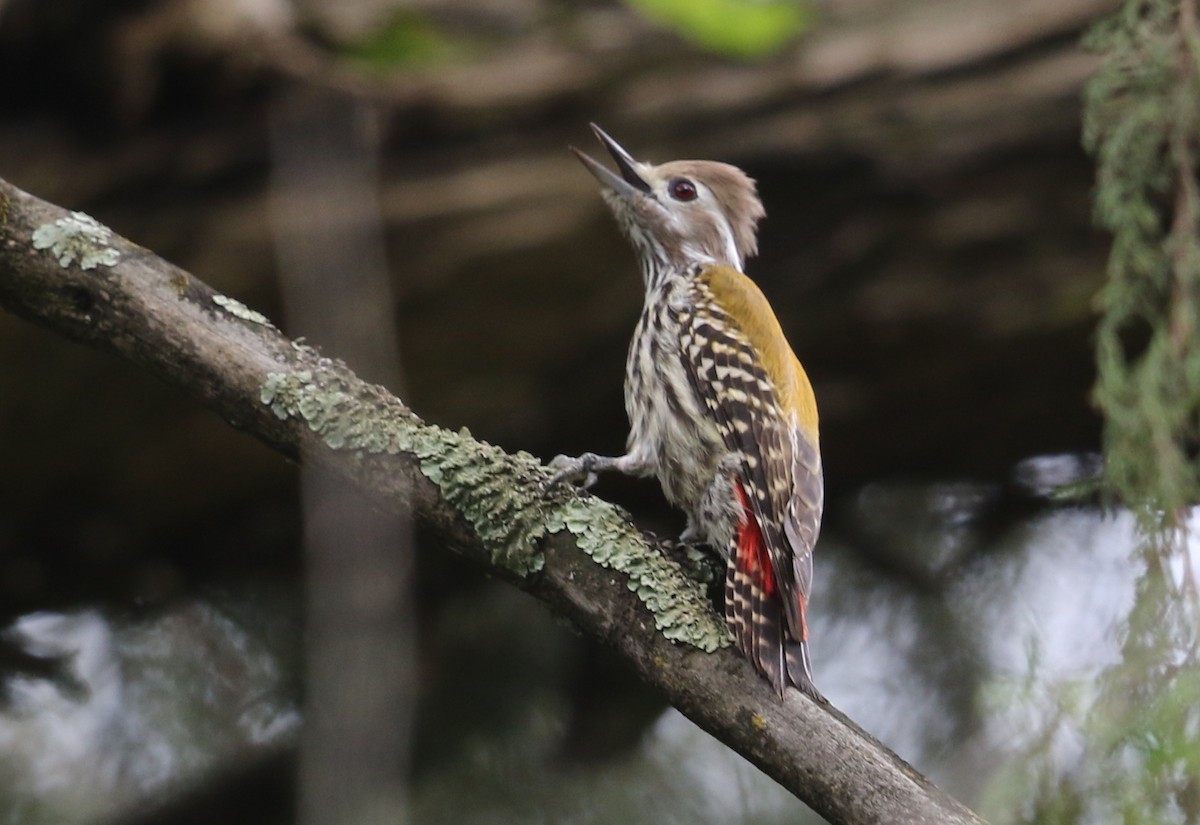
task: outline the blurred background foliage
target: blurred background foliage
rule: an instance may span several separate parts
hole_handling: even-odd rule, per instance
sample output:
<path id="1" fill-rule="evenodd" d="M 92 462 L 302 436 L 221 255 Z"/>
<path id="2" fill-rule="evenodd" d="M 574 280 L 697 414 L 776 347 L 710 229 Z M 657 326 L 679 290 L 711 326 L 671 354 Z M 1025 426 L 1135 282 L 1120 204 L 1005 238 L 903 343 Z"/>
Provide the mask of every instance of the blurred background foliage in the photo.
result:
<path id="1" fill-rule="evenodd" d="M 445 36 L 440 28 L 425 15 L 410 12 L 398 11 L 358 40 L 347 45 L 343 50 L 352 63 L 364 69 L 371 69 L 381 72 L 401 70 L 415 70 L 422 67 L 431 68 L 453 59 L 465 59 L 469 44 L 452 41 Z"/>
<path id="2" fill-rule="evenodd" d="M 1200 822 L 1195 501 L 1197 41 L 1184 4 L 1149 0 L 814 0 L 810 3 L 616 0 L 0 0 L 0 176 L 44 198 L 87 212 L 388 385 L 426 418 L 538 455 L 619 450 L 625 430 L 620 388 L 625 348 L 642 297 L 632 257 L 566 144 L 584 145 L 595 120 L 642 158 L 713 157 L 739 164 L 757 178 L 768 212 L 751 272 L 772 300 L 819 393 L 829 497 L 813 612 L 817 682 L 840 708 L 994 823 Z M 812 815 L 758 773 L 662 704 L 601 650 L 573 635 L 524 597 L 465 568 L 408 525 L 380 525 L 335 494 L 185 399 L 126 366 L 0 314 L 0 670 L 0 809 L 5 822 L 324 822 L 341 806 L 358 822 L 796 822 Z M 682 528 L 653 485 L 609 479 L 598 490 L 665 535 Z M 1060 491 L 1096 488 L 1110 482 L 1107 505 Z M 305 701 L 332 715 L 301 732 Z"/>
<path id="3" fill-rule="evenodd" d="M 794 0 L 762 0 L 758 2 L 743 0 L 696 0 L 690 3 L 679 0 L 628 0 L 628 5 L 650 20 L 668 27 L 697 45 L 723 55 L 746 58 L 761 57 L 775 53 L 794 40 L 810 21 L 810 14 L 806 5 Z"/>

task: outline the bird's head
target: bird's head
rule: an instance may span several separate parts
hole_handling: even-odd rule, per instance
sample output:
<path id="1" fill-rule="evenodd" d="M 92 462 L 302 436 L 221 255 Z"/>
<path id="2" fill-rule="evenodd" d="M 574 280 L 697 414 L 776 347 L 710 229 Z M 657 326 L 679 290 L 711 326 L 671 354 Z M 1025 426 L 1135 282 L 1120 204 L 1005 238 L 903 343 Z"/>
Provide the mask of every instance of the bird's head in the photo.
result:
<path id="1" fill-rule="evenodd" d="M 654 165 L 638 161 L 594 123 L 592 129 L 614 159 L 619 175 L 575 147 L 571 148 L 602 186 L 602 194 L 638 253 L 648 285 L 656 280 L 655 275 L 665 269 L 681 270 L 695 263 L 724 263 L 743 270 L 745 259 L 757 253 L 756 226 L 765 213 L 753 180 L 733 165 L 713 161 L 683 160 Z"/>

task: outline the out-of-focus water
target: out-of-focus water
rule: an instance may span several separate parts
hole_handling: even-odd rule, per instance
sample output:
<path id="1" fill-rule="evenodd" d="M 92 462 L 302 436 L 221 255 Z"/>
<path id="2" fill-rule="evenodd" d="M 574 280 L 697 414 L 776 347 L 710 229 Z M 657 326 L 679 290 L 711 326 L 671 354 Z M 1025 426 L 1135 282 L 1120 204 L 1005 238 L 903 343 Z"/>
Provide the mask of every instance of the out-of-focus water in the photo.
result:
<path id="1" fill-rule="evenodd" d="M 1075 458 L 1044 459 L 1022 465 L 1019 507 L 1010 507 L 1011 485 L 876 483 L 841 505 L 819 547 L 812 650 L 818 683 L 834 704 L 992 822 L 1106 822 L 1133 806 L 1154 821 L 1189 821 L 1200 756 L 1200 712 L 1186 703 L 1196 690 L 1195 578 L 1200 559 L 1194 540 L 1151 551 L 1139 540 L 1131 514 L 1080 506 L 1054 506 L 1039 497 L 1080 469 Z M 185 786 L 227 760 L 295 741 L 300 723 L 295 595 L 266 588 L 186 603 L 152 617 L 124 618 L 99 610 L 25 616 L 6 631 L 32 654 L 65 657 L 64 678 L 13 676 L 0 720 L 0 823 L 85 822 L 135 806 L 139 799 Z M 505 712 L 437 707 L 437 697 L 427 698 L 420 715 L 449 719 L 434 759 L 417 752 L 409 802 L 413 823 L 757 823 L 796 822 L 812 814 L 755 769 L 672 710 L 662 713 L 631 750 L 610 761 L 567 765 L 559 758 L 572 707 L 560 665 L 578 643 L 523 594 L 499 586 L 451 611 L 455 617 L 425 632 L 494 636 L 495 662 L 476 662 L 479 695 L 509 688 L 520 700 L 498 700 Z"/>
<path id="2" fill-rule="evenodd" d="M 95 821 L 180 788 L 222 762 L 241 758 L 295 736 L 300 724 L 295 685 L 296 658 L 280 626 L 282 618 L 295 612 L 279 609 L 283 595 L 265 591 L 187 603 L 148 619 L 122 619 L 98 610 L 30 614 L 5 631 L 36 656 L 59 658 L 65 665 L 61 679 L 16 676 L 6 679 L 7 697 L 0 719 L 0 822 L 66 823 Z"/>

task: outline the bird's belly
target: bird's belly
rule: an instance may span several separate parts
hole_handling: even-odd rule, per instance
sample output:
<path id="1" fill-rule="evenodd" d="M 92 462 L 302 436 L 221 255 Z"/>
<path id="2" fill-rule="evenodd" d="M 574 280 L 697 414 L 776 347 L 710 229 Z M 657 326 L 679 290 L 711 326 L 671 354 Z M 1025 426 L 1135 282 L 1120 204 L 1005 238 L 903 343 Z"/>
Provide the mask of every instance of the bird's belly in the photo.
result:
<path id="1" fill-rule="evenodd" d="M 708 411 L 697 398 L 680 366 L 677 375 L 658 368 L 643 376 L 643 392 L 640 397 L 627 399 L 631 422 L 630 448 L 650 457 L 656 475 L 668 500 L 690 513 L 694 512 L 714 479 L 718 464 L 726 451 L 717 428 Z"/>

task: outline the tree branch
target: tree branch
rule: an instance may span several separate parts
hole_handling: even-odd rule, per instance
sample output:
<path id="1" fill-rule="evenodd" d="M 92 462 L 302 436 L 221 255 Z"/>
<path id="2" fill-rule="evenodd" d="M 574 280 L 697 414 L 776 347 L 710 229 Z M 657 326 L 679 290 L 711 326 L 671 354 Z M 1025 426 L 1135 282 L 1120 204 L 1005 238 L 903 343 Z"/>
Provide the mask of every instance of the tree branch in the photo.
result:
<path id="1" fill-rule="evenodd" d="M 206 404 L 229 422 L 290 457 L 316 461 L 345 478 L 386 509 L 408 508 L 451 548 L 526 591 L 618 651 L 645 681 L 662 691 L 679 710 L 762 769 L 833 823 L 981 823 L 980 819 L 835 710 L 795 695 L 783 703 L 728 646 L 727 632 L 698 589 L 616 507 L 569 489 L 544 490 L 548 472 L 529 454 L 510 455 L 468 436 L 427 425 L 384 389 L 361 381 L 344 365 L 284 336 L 266 319 L 88 218 L 39 200 L 0 179 L 0 306 L 68 337 L 120 355 Z"/>

